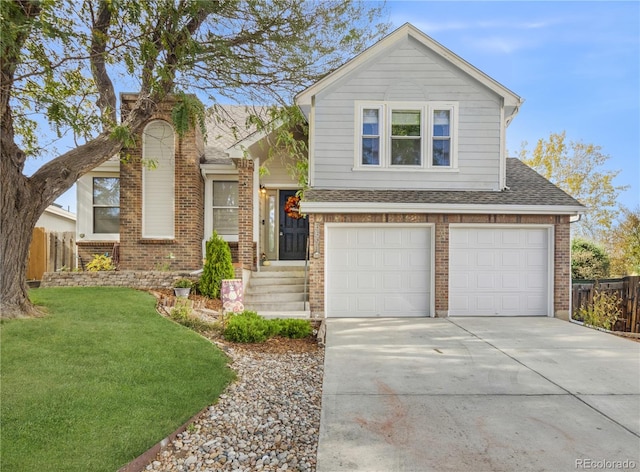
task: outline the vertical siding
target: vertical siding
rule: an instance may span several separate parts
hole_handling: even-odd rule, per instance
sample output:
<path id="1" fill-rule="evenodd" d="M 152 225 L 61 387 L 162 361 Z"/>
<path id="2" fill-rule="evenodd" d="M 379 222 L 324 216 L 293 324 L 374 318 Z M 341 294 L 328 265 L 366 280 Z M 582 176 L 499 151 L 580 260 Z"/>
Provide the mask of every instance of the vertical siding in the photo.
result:
<path id="1" fill-rule="evenodd" d="M 500 97 L 413 39 L 407 38 L 318 95 L 315 112 L 314 158 L 315 188 L 349 188 L 474 189 L 483 190 L 499 188 L 500 129 Z M 458 172 L 408 171 L 353 171 L 355 148 L 355 104 L 356 100 L 367 101 L 458 101 Z"/>

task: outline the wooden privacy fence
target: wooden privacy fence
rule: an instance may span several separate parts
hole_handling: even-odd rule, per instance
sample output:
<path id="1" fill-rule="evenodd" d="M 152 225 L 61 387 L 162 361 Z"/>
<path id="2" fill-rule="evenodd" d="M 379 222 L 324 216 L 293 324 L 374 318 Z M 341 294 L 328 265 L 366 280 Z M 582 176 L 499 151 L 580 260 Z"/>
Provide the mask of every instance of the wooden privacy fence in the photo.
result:
<path id="1" fill-rule="evenodd" d="M 572 314 L 575 315 L 581 306 L 590 306 L 593 302 L 593 296 L 596 289 L 601 292 L 612 294 L 616 294 L 620 300 L 620 306 L 622 315 L 614 326 L 614 330 L 636 333 L 640 333 L 640 276 L 629 276 L 619 279 L 609 279 L 597 281 L 582 280 L 578 281 L 573 281 L 572 288 Z"/>
<path id="2" fill-rule="evenodd" d="M 27 280 L 42 280 L 42 275 L 46 272 L 54 272 L 64 268 L 70 270 L 75 267 L 76 253 L 75 232 L 48 232 L 44 228 L 38 227 L 34 229 L 33 236 L 29 252 L 29 259 L 27 269 Z"/>

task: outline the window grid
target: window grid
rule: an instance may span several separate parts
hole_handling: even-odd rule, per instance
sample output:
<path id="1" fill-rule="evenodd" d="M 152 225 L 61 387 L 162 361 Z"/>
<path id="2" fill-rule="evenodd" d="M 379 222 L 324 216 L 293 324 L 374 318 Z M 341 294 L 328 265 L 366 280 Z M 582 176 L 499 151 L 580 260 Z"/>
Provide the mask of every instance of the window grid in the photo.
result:
<path id="1" fill-rule="evenodd" d="M 357 138 L 356 169 L 381 168 L 407 168 L 428 170 L 457 168 L 457 158 L 455 148 L 455 128 L 457 124 L 457 103 L 445 102 L 402 103 L 400 102 L 368 103 L 360 102 L 357 106 L 357 114 L 359 134 Z M 376 110 L 378 115 L 377 130 L 373 125 Z M 371 151 L 377 144 L 377 153 Z"/>

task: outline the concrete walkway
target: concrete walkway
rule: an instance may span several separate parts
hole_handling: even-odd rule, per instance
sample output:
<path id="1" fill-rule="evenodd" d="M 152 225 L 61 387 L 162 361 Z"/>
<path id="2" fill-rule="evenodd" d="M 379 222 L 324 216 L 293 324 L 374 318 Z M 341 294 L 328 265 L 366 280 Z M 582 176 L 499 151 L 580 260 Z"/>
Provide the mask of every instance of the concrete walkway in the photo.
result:
<path id="1" fill-rule="evenodd" d="M 374 472 L 413 471 L 506 471 L 640 470 L 640 343 L 551 318 L 483 318 L 415 319 L 336 319 L 328 321 L 321 425 L 317 472 L 360 471 Z"/>

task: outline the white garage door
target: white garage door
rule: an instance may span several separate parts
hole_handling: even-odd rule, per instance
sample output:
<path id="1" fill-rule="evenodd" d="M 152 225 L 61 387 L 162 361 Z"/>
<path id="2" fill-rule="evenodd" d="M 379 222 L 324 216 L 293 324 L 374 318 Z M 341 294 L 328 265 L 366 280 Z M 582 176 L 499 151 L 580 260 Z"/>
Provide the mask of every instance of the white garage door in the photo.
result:
<path id="1" fill-rule="evenodd" d="M 460 227 L 450 226 L 449 315 L 480 316 L 493 316 L 497 315 L 514 316 L 549 315 L 549 232 L 548 228 L 532 227 L 510 227 L 488 228 Z"/>
<path id="2" fill-rule="evenodd" d="M 399 226 L 395 225 L 375 226 L 362 225 L 356 226 L 328 226 L 326 236 L 326 313 L 328 317 L 423 316 L 430 315 L 431 293 L 431 228 L 423 226 Z"/>

